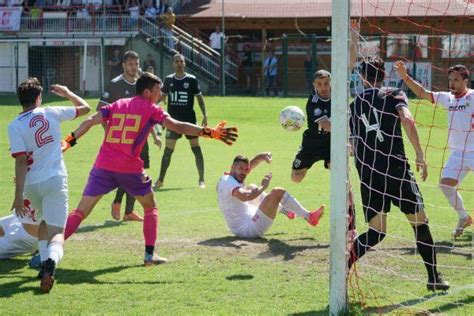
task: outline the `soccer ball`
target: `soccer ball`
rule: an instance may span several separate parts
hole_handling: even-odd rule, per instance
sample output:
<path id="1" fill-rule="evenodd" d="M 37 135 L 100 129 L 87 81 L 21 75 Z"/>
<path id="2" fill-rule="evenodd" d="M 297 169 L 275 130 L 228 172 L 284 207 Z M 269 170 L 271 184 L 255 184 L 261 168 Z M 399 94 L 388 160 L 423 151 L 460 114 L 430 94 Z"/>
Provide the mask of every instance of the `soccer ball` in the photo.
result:
<path id="1" fill-rule="evenodd" d="M 305 121 L 305 115 L 304 113 L 299 107 L 295 106 L 288 106 L 281 111 L 279 116 L 280 122 L 283 128 L 288 131 L 296 131 L 298 130 L 304 125 Z"/>

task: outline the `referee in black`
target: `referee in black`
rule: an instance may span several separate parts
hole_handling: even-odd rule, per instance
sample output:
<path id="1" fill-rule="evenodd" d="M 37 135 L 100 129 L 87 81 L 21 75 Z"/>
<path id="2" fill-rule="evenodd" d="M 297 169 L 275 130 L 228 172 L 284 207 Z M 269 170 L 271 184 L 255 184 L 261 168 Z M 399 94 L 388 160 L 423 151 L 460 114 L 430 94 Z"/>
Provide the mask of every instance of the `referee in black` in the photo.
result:
<path id="1" fill-rule="evenodd" d="M 381 87 L 385 76 L 384 63 L 379 57 L 363 61 L 360 68 L 360 74 L 364 83 L 364 90 L 350 105 L 350 125 L 356 166 L 360 179 L 360 189 L 365 218 L 369 225 L 369 230 L 356 238 L 348 263 L 349 268 L 372 247 L 384 239 L 387 227 L 387 215 L 392 204 L 399 208 L 406 216 L 414 231 L 418 251 L 422 258 L 428 274 L 427 289 L 432 291 L 449 289 L 449 285 L 437 271 L 436 250 L 424 209 L 423 199 L 405 153 L 404 144 L 402 136 L 402 126 L 416 153 L 416 169 L 421 172 L 421 178 L 424 182 L 427 177 L 427 165 L 419 140 L 416 124 L 408 108 L 408 101 L 404 92 L 396 89 Z"/>
<path id="2" fill-rule="evenodd" d="M 184 56 L 180 54 L 173 55 L 173 65 L 175 73 L 168 75 L 165 79 L 162 91 L 162 101 L 167 100 L 167 111 L 172 118 L 185 122 L 196 124 L 196 114 L 194 110 L 194 98 L 196 97 L 203 116 L 202 125 L 207 127 L 207 117 L 205 103 L 196 77 L 185 72 L 186 65 Z M 167 129 L 166 134 L 165 148 L 162 158 L 159 176 L 153 187 L 157 189 L 163 186 L 166 173 L 171 161 L 171 157 L 175 148 L 177 140 L 183 136 Z M 190 143 L 191 149 L 194 155 L 199 176 L 198 185 L 201 188 L 205 188 L 204 173 L 204 161 L 202 151 L 197 136 L 186 136 Z"/>

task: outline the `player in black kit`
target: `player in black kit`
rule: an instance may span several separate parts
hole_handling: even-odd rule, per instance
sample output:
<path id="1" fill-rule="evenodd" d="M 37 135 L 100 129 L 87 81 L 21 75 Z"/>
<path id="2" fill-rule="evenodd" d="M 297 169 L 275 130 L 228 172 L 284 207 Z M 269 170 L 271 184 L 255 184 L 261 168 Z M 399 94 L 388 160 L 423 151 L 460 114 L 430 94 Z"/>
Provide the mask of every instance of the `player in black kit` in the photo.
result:
<path id="1" fill-rule="evenodd" d="M 165 79 L 162 91 L 162 101 L 167 100 L 168 105 L 167 110 L 172 118 L 185 122 L 196 124 L 196 114 L 194 110 L 194 98 L 196 97 L 203 116 L 202 125 L 207 127 L 207 119 L 205 103 L 196 77 L 185 72 L 186 65 L 184 56 L 180 54 L 173 55 L 173 65 L 175 73 L 168 75 Z M 153 187 L 156 189 L 162 186 L 165 178 L 166 172 L 170 164 L 172 154 L 176 145 L 177 140 L 183 136 L 167 129 L 166 134 L 166 141 L 159 176 Z M 186 136 L 190 143 L 191 149 L 195 156 L 195 160 L 199 176 L 199 180 L 198 184 L 200 188 L 205 188 L 204 175 L 204 161 L 198 137 L 190 136 Z"/>
<path id="2" fill-rule="evenodd" d="M 97 106 L 97 110 L 102 107 L 112 103 L 123 98 L 130 98 L 136 96 L 136 81 L 139 75 L 139 55 L 133 51 L 126 51 L 122 59 L 123 73 L 111 80 L 111 81 L 107 86 Z M 116 220 L 120 220 L 120 214 L 121 204 L 124 194 L 126 194 L 126 206 L 123 220 L 128 221 L 143 221 L 143 217 L 134 211 L 135 198 L 129 194 L 125 192 L 122 188 L 118 188 L 113 202 L 111 208 L 112 217 Z M 141 158 L 144 162 L 144 168 L 148 169 L 150 164 L 149 155 L 149 149 L 148 142 L 146 142 L 141 153 Z M 161 147 L 161 143 L 158 137 L 153 132 L 152 134 L 157 146 Z"/>
<path id="3" fill-rule="evenodd" d="M 351 114 L 350 125 L 356 166 L 361 182 L 360 190 L 365 218 L 369 225 L 369 230 L 357 237 L 353 244 L 353 248 L 348 263 L 349 268 L 372 247 L 379 243 L 385 237 L 387 224 L 386 220 L 391 204 L 397 206 L 406 216 L 413 228 L 415 234 L 417 249 L 423 260 L 428 274 L 427 289 L 432 291 L 449 289 L 449 285 L 437 271 L 436 251 L 424 209 L 423 199 L 405 153 L 402 135 L 402 126 L 416 153 L 416 167 L 417 171 L 421 170 L 421 177 L 424 182 L 427 176 L 427 166 L 419 140 L 416 124 L 408 108 L 408 101 L 404 92 L 400 90 L 382 87 L 385 74 L 384 62 L 379 57 L 362 62 L 360 69 L 360 74 L 364 83 L 364 91 L 350 105 Z"/>
<path id="4" fill-rule="evenodd" d="M 302 143 L 293 162 L 292 167 L 291 179 L 296 183 L 300 183 L 314 163 L 322 160 L 326 169 L 330 168 L 330 135 L 331 125 L 330 121 L 331 113 L 331 81 L 331 74 L 325 70 L 318 70 L 313 77 L 313 83 L 314 89 L 307 100 L 306 109 L 308 128 L 303 132 Z M 355 224 L 355 210 L 352 201 L 352 191 L 349 195 L 348 222 L 348 239 L 350 243 L 356 237 Z"/>

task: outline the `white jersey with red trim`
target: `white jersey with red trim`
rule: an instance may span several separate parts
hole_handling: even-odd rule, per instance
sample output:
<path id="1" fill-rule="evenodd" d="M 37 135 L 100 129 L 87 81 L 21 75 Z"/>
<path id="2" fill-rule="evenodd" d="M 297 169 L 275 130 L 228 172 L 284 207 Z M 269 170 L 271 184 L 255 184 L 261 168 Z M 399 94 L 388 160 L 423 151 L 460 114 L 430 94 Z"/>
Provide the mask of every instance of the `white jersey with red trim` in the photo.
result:
<path id="1" fill-rule="evenodd" d="M 77 111 L 75 107 L 37 107 L 30 111 L 20 113 L 9 125 L 8 130 L 10 145 L 10 150 L 13 157 L 24 154 L 27 154 L 28 166 L 25 185 L 28 185 L 41 182 L 55 176 L 68 176 L 61 151 L 61 135 L 60 124 L 62 121 L 74 119 L 77 115 Z"/>
<path id="2" fill-rule="evenodd" d="M 233 233 L 239 233 L 248 221 L 249 215 L 253 216 L 255 212 L 256 208 L 251 206 L 248 202 L 243 202 L 232 195 L 233 191 L 244 186 L 244 184 L 237 181 L 233 176 L 227 174 L 222 176 L 219 180 L 216 188 L 218 197 L 218 203 L 221 210 L 230 229 Z"/>
<path id="3" fill-rule="evenodd" d="M 449 135 L 448 144 L 450 149 L 455 151 L 474 152 L 474 89 L 469 89 L 467 93 L 459 97 L 456 96 L 449 92 L 432 92 L 432 102 L 444 106 L 449 111 L 448 118 Z"/>

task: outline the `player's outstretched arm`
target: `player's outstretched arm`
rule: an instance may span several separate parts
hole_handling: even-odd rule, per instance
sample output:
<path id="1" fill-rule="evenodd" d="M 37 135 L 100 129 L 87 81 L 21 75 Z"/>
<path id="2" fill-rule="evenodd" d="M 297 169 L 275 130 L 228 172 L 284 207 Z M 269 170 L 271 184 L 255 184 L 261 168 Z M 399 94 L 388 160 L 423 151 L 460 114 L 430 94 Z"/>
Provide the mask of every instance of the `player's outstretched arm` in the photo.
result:
<path id="1" fill-rule="evenodd" d="M 258 166 L 261 162 L 266 161 L 267 163 L 271 163 L 272 161 L 272 156 L 271 152 L 264 152 L 257 154 L 250 162 L 250 170 L 252 170 Z"/>
<path id="2" fill-rule="evenodd" d="M 179 121 L 172 118 L 168 116 L 163 122 L 162 125 L 167 128 L 178 133 L 193 136 L 197 136 L 219 140 L 227 144 L 228 145 L 232 145 L 236 140 L 238 136 L 238 131 L 236 127 L 224 127 L 226 123 L 225 121 L 220 122 L 215 128 L 203 127 L 193 124 Z"/>
<path id="3" fill-rule="evenodd" d="M 408 75 L 406 66 L 405 65 L 402 61 L 396 61 L 393 65 L 393 67 L 399 76 L 405 83 L 414 94 L 419 98 L 427 100 L 432 101 L 432 92 L 428 90 L 425 89 L 421 84 L 414 80 Z"/>
<path id="4" fill-rule="evenodd" d="M 416 170 L 419 171 L 421 170 L 421 177 L 424 182 L 428 175 L 427 164 L 425 160 L 424 154 L 420 144 L 419 136 L 416 124 L 409 109 L 406 107 L 401 107 L 398 109 L 398 113 L 401 120 L 401 123 L 416 153 Z"/>
<path id="5" fill-rule="evenodd" d="M 68 99 L 73 103 L 77 110 L 77 117 L 85 115 L 90 112 L 91 108 L 89 104 L 83 99 L 71 91 L 69 90 L 67 86 L 59 85 L 60 84 L 55 84 L 51 86 L 51 92 L 59 96 L 64 97 Z"/>
<path id="6" fill-rule="evenodd" d="M 102 123 L 102 115 L 100 111 L 99 111 L 82 122 L 77 129 L 65 138 L 62 142 L 61 147 L 63 152 L 67 150 L 76 144 L 78 139 L 88 132 L 90 128 L 94 126 L 94 125 L 98 125 Z"/>

